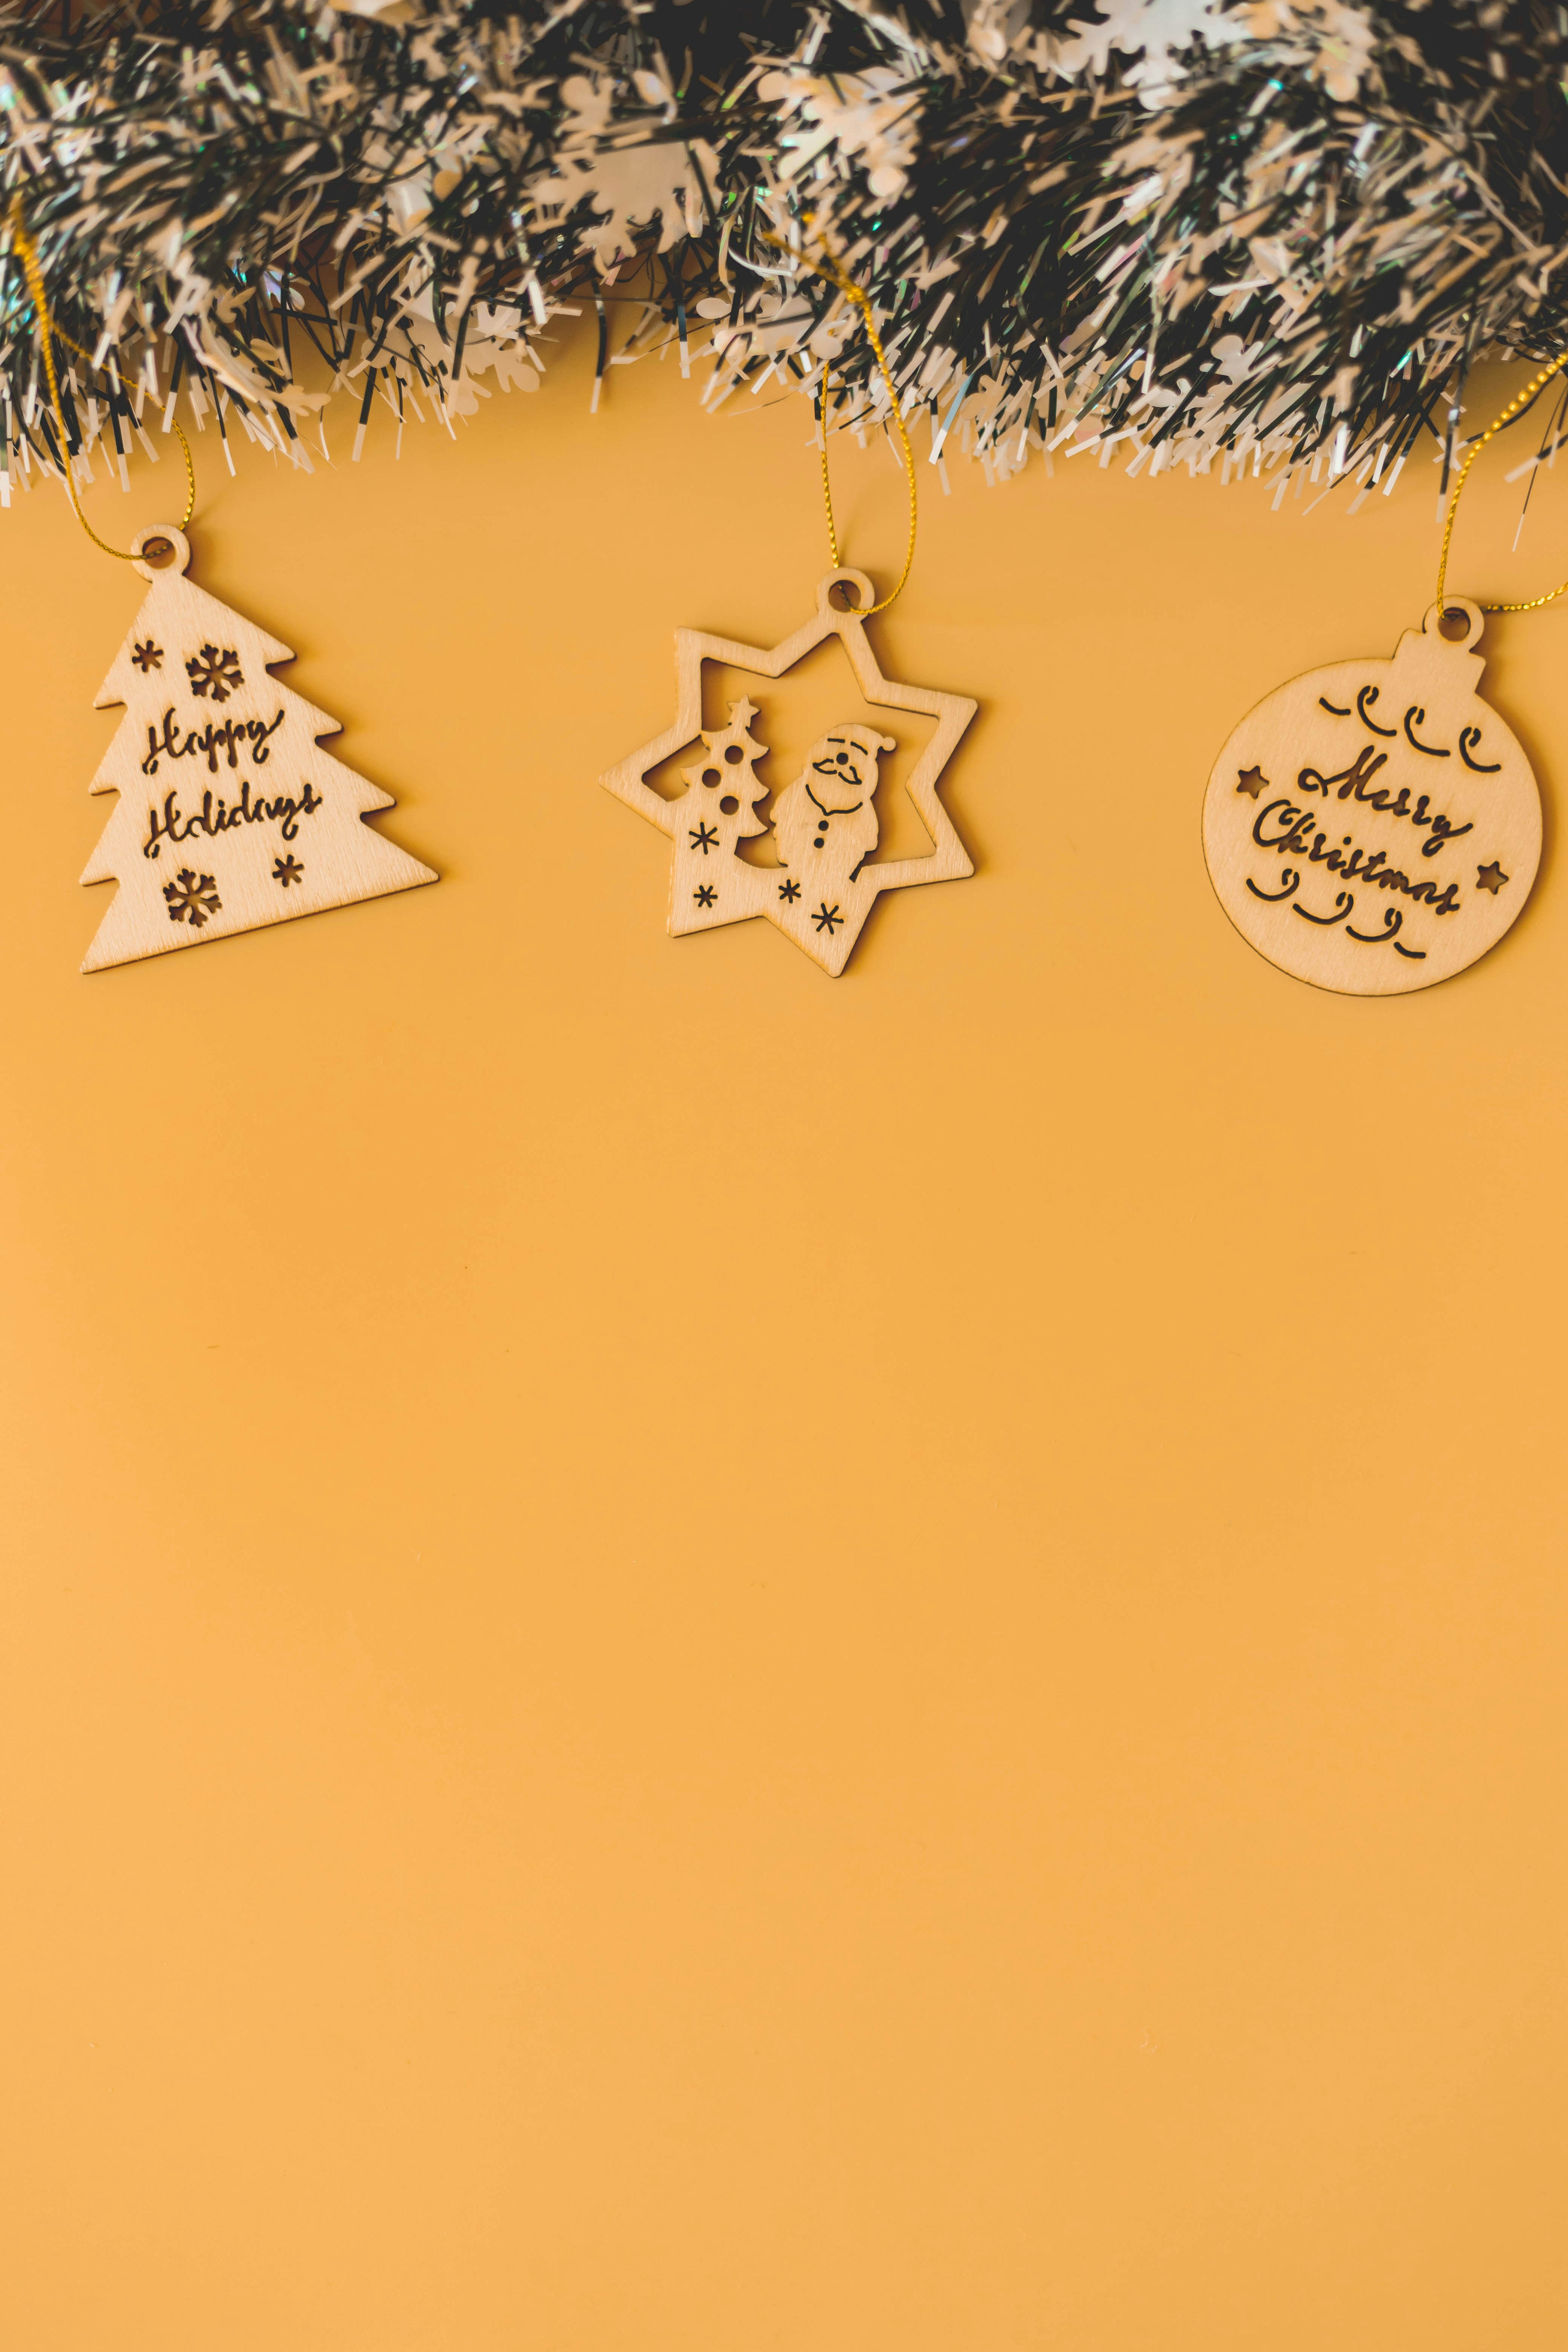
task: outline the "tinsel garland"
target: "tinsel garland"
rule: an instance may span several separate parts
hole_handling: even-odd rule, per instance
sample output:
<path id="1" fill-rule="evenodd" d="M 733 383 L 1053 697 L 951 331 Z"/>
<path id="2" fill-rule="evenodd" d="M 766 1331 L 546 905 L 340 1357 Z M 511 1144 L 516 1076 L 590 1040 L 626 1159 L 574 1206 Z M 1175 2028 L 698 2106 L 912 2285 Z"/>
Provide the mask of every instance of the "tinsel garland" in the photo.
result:
<path id="1" fill-rule="evenodd" d="M 359 444 L 375 415 L 470 415 L 491 390 L 535 384 L 562 311 L 597 312 L 599 365 L 675 350 L 710 405 L 769 381 L 813 394 L 834 359 L 832 424 L 875 428 L 888 402 L 854 311 L 813 262 L 825 243 L 869 293 L 907 415 L 923 415 L 936 460 L 955 435 L 1004 477 L 1035 447 L 1092 448 L 1153 474 L 1173 464 L 1390 484 L 1424 427 L 1452 449 L 1467 370 L 1483 353 L 1555 354 L 1568 331 L 1558 268 L 1568 251 L 1568 12 L 1520 0 L 1383 6 L 1342 0 L 567 0 L 493 9 L 476 1 L 116 0 L 85 14 L 19 0 L 0 7 L 0 176 L 40 252 L 58 336 L 69 457 L 86 478 L 100 448 L 120 464 L 178 410 L 309 462 L 333 395 L 353 401 Z M 9 235 L 0 236 L 0 378 L 7 500 L 13 478 L 63 461 L 42 383 L 38 322 Z"/>

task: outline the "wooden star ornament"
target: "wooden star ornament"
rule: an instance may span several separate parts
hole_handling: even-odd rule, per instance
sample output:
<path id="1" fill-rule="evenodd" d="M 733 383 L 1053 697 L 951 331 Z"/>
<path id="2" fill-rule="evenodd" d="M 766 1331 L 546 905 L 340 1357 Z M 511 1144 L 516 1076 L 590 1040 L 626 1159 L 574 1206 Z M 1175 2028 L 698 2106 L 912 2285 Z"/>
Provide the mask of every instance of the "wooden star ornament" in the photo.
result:
<path id="1" fill-rule="evenodd" d="M 603 776 L 605 786 L 672 839 L 669 930 L 675 935 L 761 917 L 773 922 L 833 977 L 841 973 L 877 898 L 884 892 L 973 875 L 973 866 L 937 792 L 938 782 L 978 705 L 968 697 L 889 681 L 881 672 L 860 617 L 875 602 L 872 582 L 860 572 L 839 568 L 820 582 L 814 617 L 779 645 L 764 649 L 684 627 L 676 631 L 678 704 L 674 723 Z M 730 705 L 727 727 L 704 729 L 700 672 L 704 660 L 777 679 L 833 635 L 841 639 L 864 701 L 879 709 L 932 719 L 936 727 L 908 780 L 907 791 L 933 844 L 927 856 L 879 861 L 875 855 L 880 830 L 876 806 L 880 754 L 896 749 L 898 738 L 850 720 L 830 728 L 811 745 L 800 772 L 761 814 L 771 791 L 754 773 L 768 747 L 752 730 L 760 712 L 749 698 Z M 662 762 L 696 743 L 703 755 L 681 769 L 684 792 L 668 800 L 645 781 Z M 751 863 L 738 853 L 741 840 L 771 835 L 777 864 Z M 840 608 L 832 599 L 839 587 L 853 588 L 860 609 Z"/>

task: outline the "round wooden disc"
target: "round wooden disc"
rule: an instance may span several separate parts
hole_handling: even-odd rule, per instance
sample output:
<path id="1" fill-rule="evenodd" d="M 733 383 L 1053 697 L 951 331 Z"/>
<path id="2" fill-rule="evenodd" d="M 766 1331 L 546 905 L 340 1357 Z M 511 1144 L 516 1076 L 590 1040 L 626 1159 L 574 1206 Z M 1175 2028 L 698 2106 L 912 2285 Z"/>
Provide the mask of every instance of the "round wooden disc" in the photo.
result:
<path id="1" fill-rule="evenodd" d="M 1335 992 L 1381 995 L 1416 990 L 1454 975 L 1487 952 L 1510 926 L 1529 896 L 1540 858 L 1542 824 L 1537 782 L 1521 749 L 1503 721 L 1479 698 L 1481 610 L 1468 601 L 1449 598 L 1444 608 L 1455 635 L 1442 634 L 1437 606 L 1402 638 L 1393 659 L 1337 663 L 1280 687 L 1248 713 L 1224 747 L 1209 781 L 1204 809 L 1204 848 L 1213 885 L 1232 922 L 1261 954 L 1292 975 Z"/>

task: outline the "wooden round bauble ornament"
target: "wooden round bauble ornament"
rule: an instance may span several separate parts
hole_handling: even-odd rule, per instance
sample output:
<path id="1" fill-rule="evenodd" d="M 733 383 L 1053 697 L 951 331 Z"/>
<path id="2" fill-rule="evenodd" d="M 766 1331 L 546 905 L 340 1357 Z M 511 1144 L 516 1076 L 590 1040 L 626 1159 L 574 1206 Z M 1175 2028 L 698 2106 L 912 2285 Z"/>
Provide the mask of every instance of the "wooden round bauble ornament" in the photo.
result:
<path id="1" fill-rule="evenodd" d="M 1226 912 L 1254 949 L 1289 974 L 1328 990 L 1361 995 L 1404 993 L 1454 976 L 1495 946 L 1522 908 L 1537 872 L 1542 832 L 1539 793 L 1531 766 L 1510 729 L 1480 698 L 1482 610 L 1469 600 L 1448 598 L 1402 636 L 1393 659 L 1342 662 L 1308 673 L 1269 694 L 1235 730 L 1212 772 L 1204 809 L 1204 845 L 1209 874 Z"/>

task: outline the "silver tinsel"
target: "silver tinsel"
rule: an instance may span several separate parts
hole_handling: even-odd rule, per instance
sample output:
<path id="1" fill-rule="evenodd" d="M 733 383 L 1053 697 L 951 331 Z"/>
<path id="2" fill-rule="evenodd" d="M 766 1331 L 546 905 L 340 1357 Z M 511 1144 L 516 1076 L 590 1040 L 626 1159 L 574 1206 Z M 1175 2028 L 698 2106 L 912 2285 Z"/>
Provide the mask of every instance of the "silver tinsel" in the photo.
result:
<path id="1" fill-rule="evenodd" d="M 333 403 L 352 402 L 354 453 L 375 418 L 469 415 L 491 392 L 536 384 L 561 311 L 597 313 L 600 364 L 673 350 L 710 404 L 770 380 L 816 397 L 825 357 L 835 360 L 832 424 L 876 430 L 888 401 L 854 311 L 811 262 L 824 241 L 870 293 L 906 414 L 922 418 L 933 458 L 958 446 L 1005 477 L 1037 448 L 1085 450 L 1151 475 L 1173 465 L 1389 487 L 1424 426 L 1452 448 L 1467 370 L 1484 352 L 1555 353 L 1565 331 L 1557 274 L 1568 244 L 1568 13 L 1538 5 L 1357 5 L 1343 0 L 925 0 L 565 1 L 500 11 L 433 0 L 151 4 L 71 14 L 54 5 L 0 7 L 0 144 L 5 184 L 41 254 L 60 342 L 69 457 L 86 478 L 175 415 L 311 463 Z M 8 493 L 17 473 L 60 465 L 25 275 L 6 254 L 0 360 Z"/>

